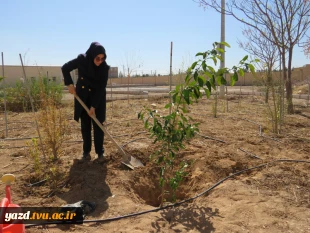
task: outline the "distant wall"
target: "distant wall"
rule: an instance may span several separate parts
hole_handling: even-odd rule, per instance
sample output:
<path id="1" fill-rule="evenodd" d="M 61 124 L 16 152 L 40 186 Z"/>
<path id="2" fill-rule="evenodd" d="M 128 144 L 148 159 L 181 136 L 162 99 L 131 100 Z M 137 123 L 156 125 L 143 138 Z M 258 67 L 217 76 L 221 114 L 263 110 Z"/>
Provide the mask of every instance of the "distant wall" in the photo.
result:
<path id="1" fill-rule="evenodd" d="M 27 75 L 27 78 L 35 77 L 36 78 L 40 76 L 44 77 L 42 76 L 48 77 L 52 80 L 59 83 L 62 82 L 62 75 L 61 70 L 59 66 L 24 66 L 26 75 Z M 6 85 L 11 85 L 15 84 L 18 80 L 20 80 L 24 77 L 22 67 L 20 66 L 4 66 L 4 70 L 5 82 Z M 2 70 L 2 66 L 0 66 L 0 76 L 2 76 L 3 75 Z"/>
<path id="2" fill-rule="evenodd" d="M 25 66 L 25 71 L 28 78 L 35 77 L 43 76 L 47 76 L 58 83 L 63 83 L 63 78 L 60 66 Z M 110 78 L 108 85 L 112 80 L 112 83 L 117 84 L 134 84 L 165 85 L 169 85 L 170 75 L 165 75 L 167 76 L 138 77 L 124 78 Z M 21 66 L 4 66 L 4 76 L 6 77 L 5 82 L 6 85 L 10 85 L 14 84 L 23 77 L 23 72 Z M 254 78 L 251 73 L 245 73 L 245 77 L 240 77 L 239 81 L 235 84 L 238 86 L 241 85 L 245 86 L 254 85 L 262 85 L 262 76 L 263 78 L 265 73 L 257 72 Z M 310 65 L 307 65 L 303 67 L 295 68 L 292 72 L 292 81 L 299 81 L 310 80 Z M 176 75 L 172 76 L 172 85 L 180 84 L 185 78 L 185 74 L 181 75 Z M 77 79 L 77 74 L 76 70 L 71 72 L 72 79 L 75 83 Z M 115 77 L 117 70 L 116 68 L 111 70 L 109 77 Z M 275 80 L 280 78 L 280 72 L 273 72 L 273 77 Z M 2 76 L 2 66 L 0 66 L 0 76 Z M 230 79 L 229 75 L 227 75 L 228 82 Z"/>
<path id="3" fill-rule="evenodd" d="M 27 78 L 31 78 L 32 77 L 36 78 L 41 77 L 47 77 L 52 81 L 54 81 L 58 83 L 63 83 L 63 77 L 62 73 L 61 68 L 60 66 L 24 66 Z M 4 76 L 6 77 L 5 82 L 6 85 L 13 85 L 24 77 L 22 67 L 20 66 L 15 66 L 7 65 L 5 66 L 4 67 Z M 117 77 L 118 73 L 118 68 L 116 67 L 111 67 L 109 73 L 109 77 Z M 77 80 L 77 70 L 73 70 L 71 73 L 71 77 L 72 77 L 74 84 Z M 2 67 L 0 64 L 0 76 L 2 77 L 3 73 L 2 71 Z"/>
<path id="4" fill-rule="evenodd" d="M 111 82 L 115 84 L 142 84 L 165 85 L 169 85 L 170 76 L 168 74 L 167 76 L 145 77 L 135 77 L 127 78 L 112 78 L 108 84 Z M 239 79 L 235 85 L 240 86 L 263 85 L 263 79 L 265 76 L 265 72 L 257 72 L 254 77 L 251 73 L 245 73 L 244 77 L 239 77 Z M 310 64 L 305 67 L 299 68 L 295 68 L 292 72 L 292 80 L 293 82 L 306 80 L 310 81 Z M 172 85 L 179 84 L 183 82 L 185 78 L 185 74 L 181 75 L 176 75 L 172 76 Z M 280 77 L 280 72 L 273 72 L 273 79 L 277 81 Z M 230 86 L 230 75 L 227 75 L 226 78 Z"/>

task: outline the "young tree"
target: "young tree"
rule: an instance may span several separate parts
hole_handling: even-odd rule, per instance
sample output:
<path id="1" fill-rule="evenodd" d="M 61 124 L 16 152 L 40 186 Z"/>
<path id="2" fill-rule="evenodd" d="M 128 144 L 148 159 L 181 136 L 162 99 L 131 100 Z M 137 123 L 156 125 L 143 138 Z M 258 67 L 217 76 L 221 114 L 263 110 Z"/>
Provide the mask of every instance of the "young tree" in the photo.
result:
<path id="1" fill-rule="evenodd" d="M 290 114 L 294 113 L 292 98 L 292 85 L 291 81 L 292 73 L 291 73 L 293 49 L 304 37 L 310 25 L 309 17 L 310 9 L 310 0 L 253 0 L 229 0 L 224 10 L 226 15 L 230 15 L 239 21 L 258 31 L 262 37 L 264 37 L 277 47 L 281 56 L 282 66 L 288 68 L 287 72 L 283 72 L 283 80 L 285 81 L 286 89 L 286 96 L 288 107 L 287 111 Z M 220 0 L 194 0 L 204 7 L 209 6 L 220 12 L 222 11 L 221 2 Z M 285 58 L 287 54 L 288 60 Z M 270 32 L 267 35 L 266 32 Z"/>
<path id="2" fill-rule="evenodd" d="M 235 84 L 239 77 L 244 75 L 244 70 L 249 70 L 254 73 L 255 69 L 252 63 L 247 62 L 249 56 L 246 56 L 236 65 L 230 69 L 225 67 L 217 69 L 212 66 L 217 66 L 217 62 L 222 60 L 222 49 L 219 44 L 230 47 L 227 43 L 223 42 L 219 43 L 215 42 L 212 49 L 205 52 L 200 52 L 196 54 L 197 60 L 188 68 L 184 81 L 171 91 L 172 99 L 164 108 L 172 110 L 166 115 L 145 106 L 138 115 L 139 119 L 143 120 L 144 126 L 151 134 L 150 137 L 154 139 L 154 144 L 157 143 L 157 148 L 152 155 L 152 157 L 160 167 L 159 178 L 161 189 L 161 202 L 160 206 L 162 206 L 167 197 L 167 192 L 170 188 L 172 195 L 172 201 L 176 201 L 176 191 L 186 174 L 187 161 L 183 159 L 179 152 L 184 149 L 186 144 L 199 130 L 199 123 L 197 123 L 188 115 L 187 106 L 197 103 L 203 97 L 203 93 L 209 98 L 212 91 L 216 90 L 216 85 L 226 84 L 225 74 L 234 73 L 231 76 L 231 85 Z"/>
<path id="3" fill-rule="evenodd" d="M 243 30 L 243 34 L 247 39 L 248 40 L 244 42 L 238 41 L 239 46 L 252 55 L 256 58 L 258 58 L 263 66 L 264 71 L 266 68 L 266 80 L 264 80 L 264 84 L 266 85 L 266 89 L 265 102 L 268 103 L 269 95 L 269 91 L 271 86 L 272 78 L 272 71 L 275 65 L 276 61 L 280 60 L 279 59 L 279 55 L 277 47 L 274 46 L 274 44 L 265 38 L 260 36 L 260 32 L 249 27 L 247 27 L 247 28 Z M 268 32 L 266 32 L 266 35 L 268 35 Z"/>
<path id="4" fill-rule="evenodd" d="M 137 70 L 143 66 L 143 63 L 140 57 L 140 56 L 135 53 L 127 53 L 125 56 L 125 60 L 120 63 L 124 64 L 122 65 L 123 69 L 123 74 L 125 78 L 127 72 L 127 88 L 128 94 L 127 92 L 128 104 L 129 102 L 129 82 L 132 73 L 137 72 Z"/>
<path id="5" fill-rule="evenodd" d="M 125 77 L 132 76 L 132 74 L 136 72 L 143 67 L 143 62 L 141 58 L 138 53 L 132 52 L 130 53 L 126 53 L 120 63 L 123 70 L 123 74 Z"/>

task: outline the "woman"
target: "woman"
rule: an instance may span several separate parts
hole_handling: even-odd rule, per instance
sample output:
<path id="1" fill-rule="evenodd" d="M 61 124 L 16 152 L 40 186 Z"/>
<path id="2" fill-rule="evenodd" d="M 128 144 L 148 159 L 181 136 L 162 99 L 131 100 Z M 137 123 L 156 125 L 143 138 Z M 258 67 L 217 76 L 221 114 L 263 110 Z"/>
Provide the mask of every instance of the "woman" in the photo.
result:
<path id="1" fill-rule="evenodd" d="M 91 127 L 93 124 L 95 151 L 98 156 L 98 162 L 104 162 L 104 146 L 103 148 L 104 133 L 96 123 L 92 120 L 90 116 L 94 115 L 102 124 L 105 120 L 106 112 L 106 87 L 108 79 L 108 75 L 109 67 L 106 62 L 107 55 L 103 46 L 97 42 L 93 42 L 85 54 L 81 54 L 76 58 L 66 63 L 62 67 L 62 71 L 65 85 L 67 85 L 68 89 L 71 94 L 77 94 L 88 107 L 90 109 L 88 114 L 75 98 L 74 105 L 74 119 L 78 122 L 81 118 L 81 130 L 83 141 L 83 153 L 82 160 L 91 160 L 90 152 L 92 144 Z M 70 74 L 74 69 L 78 69 L 78 79 L 75 88 L 74 86 L 72 78 Z"/>

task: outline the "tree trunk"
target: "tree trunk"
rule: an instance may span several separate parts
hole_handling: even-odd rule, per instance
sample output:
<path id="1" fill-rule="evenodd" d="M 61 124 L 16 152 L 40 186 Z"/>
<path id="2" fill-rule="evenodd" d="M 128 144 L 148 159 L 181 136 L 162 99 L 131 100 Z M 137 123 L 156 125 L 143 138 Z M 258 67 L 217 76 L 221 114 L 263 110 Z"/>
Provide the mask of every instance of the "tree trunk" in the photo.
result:
<path id="1" fill-rule="evenodd" d="M 292 76 L 291 67 L 293 51 L 293 46 L 290 46 L 289 50 L 288 65 L 288 75 L 286 81 L 286 95 L 288 106 L 287 113 L 290 114 L 294 114 L 294 108 L 292 98 L 292 89 L 291 74 Z"/>
<path id="2" fill-rule="evenodd" d="M 281 50 L 282 66 L 282 72 L 283 80 L 282 78 L 283 84 L 283 89 L 281 86 L 280 89 L 281 87 L 281 91 L 283 94 L 283 104 L 284 102 L 284 96 L 285 92 L 284 89 L 284 84 L 286 84 L 287 79 L 286 64 L 285 52 L 285 48 L 282 47 Z M 283 105 L 283 111 L 284 109 L 284 103 Z"/>
<path id="3" fill-rule="evenodd" d="M 265 103 L 268 103 L 269 97 L 269 91 L 272 84 L 271 85 L 272 77 L 272 72 L 271 74 L 272 70 L 272 67 L 268 67 L 267 74 L 266 88 Z"/>

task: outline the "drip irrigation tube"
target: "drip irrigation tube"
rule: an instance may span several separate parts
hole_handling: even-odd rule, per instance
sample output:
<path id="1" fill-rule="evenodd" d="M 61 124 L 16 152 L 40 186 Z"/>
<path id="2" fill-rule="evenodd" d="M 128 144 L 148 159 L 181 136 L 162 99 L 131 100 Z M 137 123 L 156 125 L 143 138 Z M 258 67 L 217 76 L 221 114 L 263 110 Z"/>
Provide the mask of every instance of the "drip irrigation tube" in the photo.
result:
<path id="1" fill-rule="evenodd" d="M 86 223 L 91 223 L 95 222 L 102 223 L 114 221 L 122 219 L 141 215 L 153 212 L 158 212 L 158 211 L 178 206 L 187 202 L 193 201 L 194 200 L 208 193 L 225 181 L 231 178 L 246 172 L 270 165 L 270 164 L 280 162 L 301 163 L 309 163 L 310 165 L 310 161 L 304 160 L 303 160 L 278 159 L 280 160 L 277 160 L 262 164 L 249 168 L 240 171 L 226 177 L 216 183 L 206 190 L 199 194 L 195 196 L 176 203 L 167 205 L 162 207 L 155 208 L 150 210 L 138 212 L 126 215 L 103 219 L 84 220 L 81 222 Z M 53 222 L 49 222 L 38 224 L 29 224 L 25 225 L 26 228 L 43 225 L 61 224 L 64 223 L 60 221 L 57 221 Z"/>
<path id="2" fill-rule="evenodd" d="M 27 187 L 31 187 L 39 185 L 47 181 L 49 179 L 43 179 L 43 180 L 30 184 L 27 185 Z"/>

